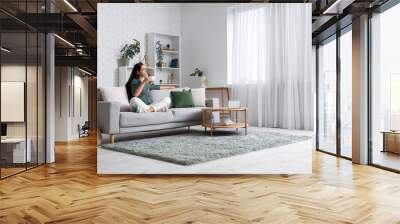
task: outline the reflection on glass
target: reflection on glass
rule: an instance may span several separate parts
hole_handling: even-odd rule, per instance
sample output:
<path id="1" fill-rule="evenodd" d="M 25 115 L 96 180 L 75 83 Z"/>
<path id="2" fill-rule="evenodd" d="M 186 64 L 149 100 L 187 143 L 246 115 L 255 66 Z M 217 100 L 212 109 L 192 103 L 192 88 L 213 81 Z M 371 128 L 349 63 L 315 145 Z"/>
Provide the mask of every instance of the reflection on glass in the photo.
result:
<path id="1" fill-rule="evenodd" d="M 30 159 L 27 164 L 27 168 L 33 167 L 37 165 L 37 152 L 38 148 L 37 133 L 37 116 L 38 118 L 37 109 L 37 97 L 38 99 L 37 90 L 38 92 L 37 83 L 38 70 L 37 63 L 38 59 L 37 54 L 37 45 L 38 38 L 37 33 L 33 32 L 28 32 L 27 35 L 27 72 L 27 105 L 26 109 L 27 113 L 27 138 L 28 148 L 30 151 Z"/>
<path id="2" fill-rule="evenodd" d="M 400 33 L 393 27 L 397 27 L 400 20 L 400 5 L 397 5 L 392 8 L 380 14 L 375 15 L 372 19 L 372 68 L 371 93 L 372 97 L 371 101 L 372 139 L 372 163 L 393 169 L 400 170 L 400 133 L 398 132 L 400 129 L 400 67 L 399 59 L 400 45 Z M 386 139 L 384 139 L 383 132 L 387 132 Z"/>
<path id="3" fill-rule="evenodd" d="M 391 80 L 390 81 L 390 109 L 390 121 L 391 130 L 400 130 L 400 102 L 399 98 L 400 94 L 400 73 L 396 73 L 390 75 Z"/>
<path id="4" fill-rule="evenodd" d="M 340 36 L 340 67 L 341 71 L 340 86 L 340 109 L 341 131 L 341 155 L 351 158 L 352 156 L 352 32 L 350 31 Z"/>
<path id="5" fill-rule="evenodd" d="M 1 133 L 2 137 L 0 147 L 0 179 L 36 166 L 45 162 L 45 72 L 44 68 L 46 55 L 45 50 L 45 35 L 28 27 L 5 14 L 0 11 L 0 24 L 6 25 L 0 27 L 1 61 L 1 75 L 0 79 L 1 83 Z M 16 11 L 21 15 L 25 12 L 32 13 L 43 13 L 45 9 L 45 0 L 38 1 L 1 1 L 0 5 Z M 8 24 L 12 24 L 12 30 L 8 29 L 11 25 Z"/>
<path id="6" fill-rule="evenodd" d="M 37 89 L 38 91 L 38 106 L 37 104 L 38 110 L 38 131 L 37 142 L 38 152 L 37 161 L 39 165 L 45 163 L 45 61 L 46 57 L 45 48 L 45 35 L 39 32 L 38 39 L 38 68 L 38 75 L 37 79 L 38 85 Z"/>
<path id="7" fill-rule="evenodd" d="M 26 83 L 26 54 L 25 33 L 2 33 L 1 38 L 1 46 L 9 51 L 1 51 L 2 56 L 1 61 L 1 122 L 3 125 L 3 129 L 1 144 L 1 173 L 2 177 L 8 176 L 25 170 L 25 163 L 30 161 L 30 156 L 29 145 L 26 140 L 26 124 L 24 107 Z"/>
<path id="8" fill-rule="evenodd" d="M 318 48 L 319 60 L 319 103 L 318 101 L 319 121 L 318 123 L 319 127 L 319 149 L 332 153 L 336 153 L 336 41 L 334 40 L 322 45 Z"/>

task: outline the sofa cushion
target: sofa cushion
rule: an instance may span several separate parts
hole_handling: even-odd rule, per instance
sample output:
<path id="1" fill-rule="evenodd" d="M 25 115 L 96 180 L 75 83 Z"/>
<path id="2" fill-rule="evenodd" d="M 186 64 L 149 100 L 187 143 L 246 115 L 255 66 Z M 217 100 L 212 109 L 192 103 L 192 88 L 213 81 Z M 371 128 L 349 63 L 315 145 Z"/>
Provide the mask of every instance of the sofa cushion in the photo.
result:
<path id="1" fill-rule="evenodd" d="M 100 87 L 101 96 L 102 100 L 109 102 L 117 102 L 120 104 L 120 108 L 121 112 L 124 112 L 131 111 L 131 107 L 129 103 L 127 94 L 126 89 L 125 87 Z"/>
<path id="2" fill-rule="evenodd" d="M 202 119 L 202 107 L 193 107 L 189 108 L 174 108 L 170 109 L 173 115 L 173 122 L 179 122 L 194 121 L 198 121 Z"/>
<path id="3" fill-rule="evenodd" d="M 171 95 L 172 107 L 177 108 L 183 108 L 192 107 L 194 106 L 191 92 L 189 91 L 171 91 Z"/>
<path id="4" fill-rule="evenodd" d="M 147 113 L 125 112 L 121 112 L 120 115 L 120 127 L 132 127 L 150 125 L 160 124 L 167 123 L 171 122 L 173 120 L 173 116 L 171 111 L 167 111 L 169 112 L 157 112 Z"/>
<path id="5" fill-rule="evenodd" d="M 192 90 L 191 88 L 192 97 L 194 106 L 197 107 L 205 107 L 206 98 L 205 93 L 205 88 L 193 88 Z"/>
<path id="6" fill-rule="evenodd" d="M 170 90 L 168 89 L 164 89 L 166 90 L 152 90 L 150 91 L 150 95 L 152 99 L 153 103 L 159 102 L 165 98 L 168 97 L 170 97 Z"/>
<path id="7" fill-rule="evenodd" d="M 171 91 L 179 91 L 186 90 L 190 89 L 186 87 L 184 88 L 167 89 L 157 90 L 151 90 L 150 93 L 151 98 L 154 103 L 159 102 L 165 98 L 170 96 Z M 171 106 L 172 105 L 169 105 L 169 109 Z"/>

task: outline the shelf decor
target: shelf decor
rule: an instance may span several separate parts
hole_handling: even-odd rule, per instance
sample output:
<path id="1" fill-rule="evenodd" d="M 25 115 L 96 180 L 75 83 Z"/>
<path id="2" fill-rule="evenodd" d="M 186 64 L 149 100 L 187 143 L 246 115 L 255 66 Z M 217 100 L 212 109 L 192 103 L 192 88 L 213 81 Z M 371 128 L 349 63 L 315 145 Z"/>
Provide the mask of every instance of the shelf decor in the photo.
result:
<path id="1" fill-rule="evenodd" d="M 171 60 L 170 65 L 171 68 L 178 68 L 178 59 L 175 58 Z"/>
<path id="2" fill-rule="evenodd" d="M 144 61 L 146 65 L 147 71 L 154 81 L 154 84 L 173 87 L 177 87 L 181 86 L 181 69 L 179 65 L 181 59 L 180 54 L 181 56 L 180 36 L 176 35 L 159 33 L 146 33 L 146 47 L 145 58 L 141 61 Z M 119 66 L 118 73 L 118 85 L 123 87 L 128 80 L 133 68 L 132 66 Z"/>
<path id="3" fill-rule="evenodd" d="M 149 69 L 156 80 L 155 84 L 166 83 L 175 85 L 180 86 L 181 82 L 181 70 L 179 66 L 180 58 L 180 36 L 178 35 L 159 33 L 147 33 L 147 50 L 146 55 L 148 55 L 149 67 L 154 69 Z M 169 75 L 174 72 L 174 75 Z"/>
<path id="4" fill-rule="evenodd" d="M 208 79 L 207 78 L 201 70 L 197 68 L 195 68 L 194 72 L 190 74 L 190 76 L 199 77 L 200 81 L 200 87 L 203 88 L 207 87 L 208 83 Z"/>
<path id="5" fill-rule="evenodd" d="M 157 60 L 158 60 L 156 64 L 158 68 L 159 67 L 165 67 L 164 65 L 163 58 L 164 60 L 164 55 L 160 41 L 158 41 L 156 42 L 156 46 Z"/>

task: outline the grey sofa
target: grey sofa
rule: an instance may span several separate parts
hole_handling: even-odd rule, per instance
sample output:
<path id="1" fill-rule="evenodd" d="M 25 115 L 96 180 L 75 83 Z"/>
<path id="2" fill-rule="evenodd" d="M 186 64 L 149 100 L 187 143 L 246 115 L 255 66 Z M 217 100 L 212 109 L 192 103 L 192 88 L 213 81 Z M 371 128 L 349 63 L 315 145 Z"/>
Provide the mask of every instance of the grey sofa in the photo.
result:
<path id="1" fill-rule="evenodd" d="M 97 104 L 98 127 L 101 134 L 106 134 L 110 135 L 110 141 L 112 144 L 115 140 L 115 135 L 129 133 L 141 132 L 184 127 L 188 127 L 201 124 L 202 120 L 202 107 L 180 108 L 171 108 L 166 112 L 139 113 L 133 112 L 125 112 L 121 111 L 121 107 L 119 102 L 102 101 L 98 101 Z M 206 99 L 206 107 L 216 107 L 218 104 L 218 99 Z"/>

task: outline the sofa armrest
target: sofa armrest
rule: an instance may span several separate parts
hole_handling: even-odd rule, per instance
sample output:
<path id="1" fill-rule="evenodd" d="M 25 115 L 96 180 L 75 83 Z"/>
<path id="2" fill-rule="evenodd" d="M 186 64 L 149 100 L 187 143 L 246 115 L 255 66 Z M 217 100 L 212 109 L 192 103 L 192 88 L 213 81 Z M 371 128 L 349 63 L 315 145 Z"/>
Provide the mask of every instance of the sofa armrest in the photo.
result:
<path id="1" fill-rule="evenodd" d="M 210 99 L 206 99 L 206 107 L 209 107 L 216 108 L 220 107 L 219 100 L 218 98 L 208 98 Z"/>
<path id="2" fill-rule="evenodd" d="M 110 134 L 115 134 L 119 133 L 119 121 L 120 109 L 120 105 L 118 102 L 98 101 L 97 104 L 97 116 L 99 129 L 101 133 Z"/>

